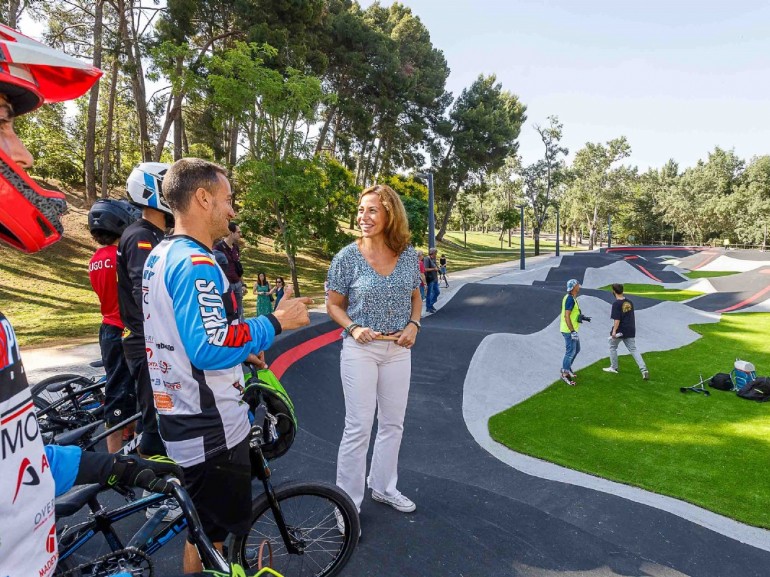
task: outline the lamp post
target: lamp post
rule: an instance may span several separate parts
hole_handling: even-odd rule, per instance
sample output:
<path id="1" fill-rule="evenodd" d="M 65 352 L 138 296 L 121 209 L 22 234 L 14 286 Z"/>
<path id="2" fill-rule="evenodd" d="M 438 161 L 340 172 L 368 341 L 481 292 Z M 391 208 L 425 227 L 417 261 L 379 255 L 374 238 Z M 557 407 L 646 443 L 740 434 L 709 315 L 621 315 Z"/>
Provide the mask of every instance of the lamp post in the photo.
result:
<path id="1" fill-rule="evenodd" d="M 558 257 L 560 254 L 560 230 L 559 213 L 559 209 L 558 205 L 554 205 L 556 212 L 556 236 L 555 255 Z"/>
<path id="2" fill-rule="evenodd" d="M 611 232 L 611 215 L 608 215 L 608 231 L 607 244 L 607 248 L 610 249 L 611 247 L 611 239 L 612 241 Z"/>
<path id="3" fill-rule="evenodd" d="M 524 235 L 524 211 L 525 205 L 516 205 L 520 210 L 520 227 L 521 231 L 520 236 L 520 270 L 525 270 L 525 258 Z"/>
<path id="4" fill-rule="evenodd" d="M 425 173 L 416 173 L 415 176 L 427 180 L 428 184 L 429 197 L 428 202 L 429 239 L 429 248 L 435 248 L 435 226 L 434 203 L 434 195 L 433 174 L 429 172 Z"/>

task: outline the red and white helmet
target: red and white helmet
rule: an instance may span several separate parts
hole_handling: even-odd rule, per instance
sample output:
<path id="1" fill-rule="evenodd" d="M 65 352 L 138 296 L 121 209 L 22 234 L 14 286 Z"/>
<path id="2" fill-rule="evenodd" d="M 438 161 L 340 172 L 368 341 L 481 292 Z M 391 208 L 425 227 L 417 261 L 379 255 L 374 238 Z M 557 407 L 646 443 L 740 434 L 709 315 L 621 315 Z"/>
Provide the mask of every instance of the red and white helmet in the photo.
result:
<path id="1" fill-rule="evenodd" d="M 12 106 L 14 115 L 18 116 L 34 110 L 44 103 L 65 101 L 84 95 L 101 76 L 100 70 L 29 38 L 6 26 L 0 24 L 0 92 Z M 35 252 L 59 240 L 63 232 L 60 216 L 67 210 L 63 193 L 41 189 L 5 151 L 0 148 L 0 239 L 25 252 Z"/>

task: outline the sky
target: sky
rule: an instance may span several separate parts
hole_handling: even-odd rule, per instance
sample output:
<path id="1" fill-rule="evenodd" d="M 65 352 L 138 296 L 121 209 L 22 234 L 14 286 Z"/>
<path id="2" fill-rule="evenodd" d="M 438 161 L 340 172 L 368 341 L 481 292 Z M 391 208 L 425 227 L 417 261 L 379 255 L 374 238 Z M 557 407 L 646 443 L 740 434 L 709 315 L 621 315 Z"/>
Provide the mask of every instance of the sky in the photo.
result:
<path id="1" fill-rule="evenodd" d="M 570 158 L 587 142 L 603 142 L 625 135 L 633 151 L 627 163 L 645 169 L 659 167 L 673 157 L 682 169 L 693 165 L 716 147 L 732 150 L 746 160 L 756 155 L 770 154 L 770 41 L 770 2 L 707 0 L 613 0 L 403 0 L 428 28 L 434 46 L 443 51 L 451 71 L 447 87 L 456 97 L 481 74 L 495 74 L 504 88 L 517 95 L 527 107 L 527 120 L 520 135 L 520 154 L 526 164 L 542 157 L 544 148 L 533 126 L 548 124 L 547 117 L 556 114 L 564 126 L 563 143 L 570 149 Z"/>
<path id="2" fill-rule="evenodd" d="M 490 0 L 403 0 L 428 28 L 434 46 L 443 51 L 451 71 L 447 87 L 456 97 L 481 74 L 495 74 L 504 88 L 517 95 L 527 107 L 527 118 L 519 139 L 519 151 L 526 164 L 541 158 L 544 148 L 533 126 L 548 124 L 548 117 L 555 114 L 564 125 L 563 143 L 570 149 L 569 159 L 587 142 L 603 142 L 625 135 L 633 152 L 626 162 L 641 169 L 659 168 L 672 157 L 682 169 L 695 164 L 718 145 L 747 160 L 756 155 L 770 154 L 770 35 L 766 24 L 770 21 L 770 2 L 742 0 Z M 21 31 L 39 39 L 43 26 L 23 19 Z M 364 7 L 372 4 L 372 0 L 359 0 Z"/>

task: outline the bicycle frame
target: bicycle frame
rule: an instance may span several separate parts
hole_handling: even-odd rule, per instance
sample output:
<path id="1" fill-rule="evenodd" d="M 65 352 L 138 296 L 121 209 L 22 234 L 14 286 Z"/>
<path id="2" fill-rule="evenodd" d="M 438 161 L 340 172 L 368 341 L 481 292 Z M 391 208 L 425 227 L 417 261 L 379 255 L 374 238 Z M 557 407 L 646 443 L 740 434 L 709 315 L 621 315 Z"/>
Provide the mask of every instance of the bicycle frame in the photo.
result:
<path id="1" fill-rule="evenodd" d="M 152 505 L 168 498 L 167 494 L 154 494 L 107 512 L 94 497 L 88 504 L 94 516 L 91 520 L 68 529 L 76 531 L 73 543 L 67 543 L 67 528 L 60 537 L 60 560 L 67 559 L 98 533 L 103 534 L 106 542 L 112 551 L 120 551 L 125 545 L 112 527 L 113 523 L 141 511 Z M 226 572 L 230 572 L 230 566 L 202 531 L 200 520 L 189 496 L 180 486 L 174 484 L 172 488 L 173 496 L 180 505 L 183 515 L 171 523 L 157 535 L 153 535 L 137 548 L 150 556 L 154 554 L 177 535 L 189 527 L 190 535 L 198 550 L 205 568 Z"/>

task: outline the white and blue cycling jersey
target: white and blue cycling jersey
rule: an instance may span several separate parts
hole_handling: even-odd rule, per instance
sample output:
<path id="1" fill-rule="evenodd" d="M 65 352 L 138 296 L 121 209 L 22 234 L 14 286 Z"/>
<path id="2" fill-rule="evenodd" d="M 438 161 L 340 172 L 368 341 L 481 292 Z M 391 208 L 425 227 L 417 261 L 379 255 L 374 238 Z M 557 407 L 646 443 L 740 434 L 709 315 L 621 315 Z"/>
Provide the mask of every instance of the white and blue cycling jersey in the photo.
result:
<path id="1" fill-rule="evenodd" d="M 246 437 L 250 428 L 247 414 L 248 406 L 240 400 L 244 382 L 242 364 L 250 353 L 256 354 L 270 347 L 281 325 L 271 315 L 239 321 L 236 300 L 225 274 L 217 264 L 210 249 L 188 236 L 173 236 L 163 241 L 152 250 L 145 264 L 142 287 L 146 350 L 160 432 L 169 456 L 181 466 L 190 467 L 234 447 Z"/>

